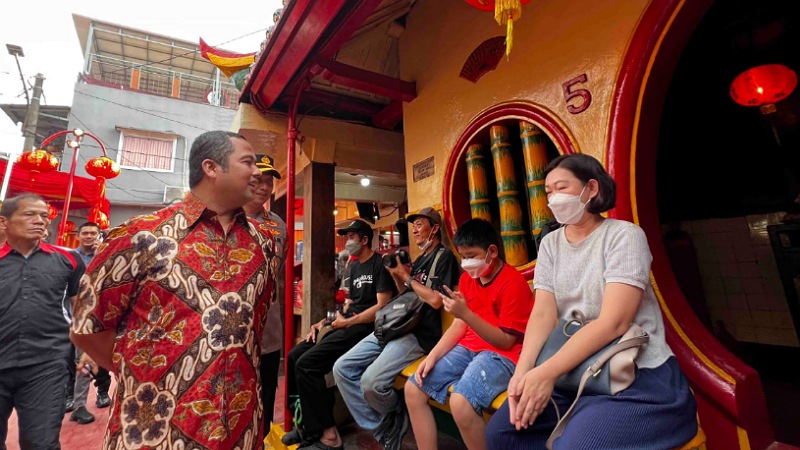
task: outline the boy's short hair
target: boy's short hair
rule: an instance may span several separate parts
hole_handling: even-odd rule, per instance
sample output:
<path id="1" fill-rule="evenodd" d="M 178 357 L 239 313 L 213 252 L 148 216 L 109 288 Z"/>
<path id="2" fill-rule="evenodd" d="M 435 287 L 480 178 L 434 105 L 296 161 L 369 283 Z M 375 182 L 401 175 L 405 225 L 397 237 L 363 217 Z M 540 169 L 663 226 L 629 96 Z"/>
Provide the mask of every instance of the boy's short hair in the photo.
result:
<path id="1" fill-rule="evenodd" d="M 470 219 L 463 223 L 456 232 L 453 238 L 453 244 L 457 247 L 479 247 L 487 251 L 492 244 L 500 248 L 498 236 L 494 226 L 489 222 L 483 219 Z"/>

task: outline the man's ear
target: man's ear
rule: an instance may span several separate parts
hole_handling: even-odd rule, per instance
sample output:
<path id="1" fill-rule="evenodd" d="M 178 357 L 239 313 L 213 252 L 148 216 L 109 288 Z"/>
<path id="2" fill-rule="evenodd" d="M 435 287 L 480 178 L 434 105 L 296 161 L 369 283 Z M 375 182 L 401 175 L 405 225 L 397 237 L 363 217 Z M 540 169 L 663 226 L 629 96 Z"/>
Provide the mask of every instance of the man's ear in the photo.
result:
<path id="1" fill-rule="evenodd" d="M 499 258 L 499 249 L 497 245 L 491 244 L 487 250 L 487 253 L 492 257 L 490 258 L 495 259 Z"/>
<path id="2" fill-rule="evenodd" d="M 214 161 L 210 159 L 206 159 L 202 161 L 201 165 L 204 175 L 210 178 L 214 179 L 217 177 L 218 169 L 220 168 L 219 164 Z"/>

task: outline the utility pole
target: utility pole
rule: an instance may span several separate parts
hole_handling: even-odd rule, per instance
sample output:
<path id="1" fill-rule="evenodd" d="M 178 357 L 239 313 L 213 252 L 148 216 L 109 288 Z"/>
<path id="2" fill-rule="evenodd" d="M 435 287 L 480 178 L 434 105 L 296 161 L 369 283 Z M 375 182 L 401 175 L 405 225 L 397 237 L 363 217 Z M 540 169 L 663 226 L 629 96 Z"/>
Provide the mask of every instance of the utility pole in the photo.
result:
<path id="1" fill-rule="evenodd" d="M 6 44 L 7 50 L 9 54 L 15 57 L 15 59 L 23 86 L 27 104 L 30 105 L 30 100 L 27 87 L 21 67 L 18 58 L 25 56 L 22 47 L 12 44 Z"/>
<path id="2" fill-rule="evenodd" d="M 33 93 L 30 104 L 28 108 L 24 124 L 23 134 L 25 138 L 24 140 L 23 151 L 34 149 L 40 106 L 40 99 L 42 95 L 42 88 L 44 77 L 40 72 L 35 75 L 35 80 L 33 89 Z"/>

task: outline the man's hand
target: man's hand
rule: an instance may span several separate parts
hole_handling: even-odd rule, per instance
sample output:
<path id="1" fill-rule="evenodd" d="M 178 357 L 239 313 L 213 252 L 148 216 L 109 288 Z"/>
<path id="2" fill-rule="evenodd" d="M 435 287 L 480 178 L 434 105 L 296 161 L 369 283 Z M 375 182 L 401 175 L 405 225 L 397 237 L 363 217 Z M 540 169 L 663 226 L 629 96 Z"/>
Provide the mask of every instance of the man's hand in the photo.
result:
<path id="1" fill-rule="evenodd" d="M 446 286 L 443 287 L 447 295 L 439 294 L 441 296 L 445 310 L 450 313 L 455 317 L 463 320 L 465 316 L 471 312 L 467 304 L 467 302 L 462 293 L 453 291 Z"/>
<path id="2" fill-rule="evenodd" d="M 310 331 L 306 336 L 304 340 L 308 342 L 315 343 L 318 331 L 324 326 L 324 320 L 312 325 Z"/>
<path id="3" fill-rule="evenodd" d="M 396 263 L 395 267 L 392 268 L 385 266 L 384 267 L 390 274 L 393 278 L 397 278 L 404 281 L 410 274 L 410 267 L 400 262 L 399 255 L 394 254 L 396 255 L 392 255 Z"/>
<path id="4" fill-rule="evenodd" d="M 96 374 L 98 370 L 98 365 L 84 352 L 81 356 L 76 366 L 76 372 L 81 372 L 84 368 L 85 365 L 89 365 L 90 371 L 92 374 Z"/>
<path id="5" fill-rule="evenodd" d="M 350 321 L 351 319 L 346 318 L 340 313 L 342 312 L 337 311 L 336 314 L 336 319 L 331 323 L 331 327 L 334 329 L 346 328 L 350 325 Z"/>

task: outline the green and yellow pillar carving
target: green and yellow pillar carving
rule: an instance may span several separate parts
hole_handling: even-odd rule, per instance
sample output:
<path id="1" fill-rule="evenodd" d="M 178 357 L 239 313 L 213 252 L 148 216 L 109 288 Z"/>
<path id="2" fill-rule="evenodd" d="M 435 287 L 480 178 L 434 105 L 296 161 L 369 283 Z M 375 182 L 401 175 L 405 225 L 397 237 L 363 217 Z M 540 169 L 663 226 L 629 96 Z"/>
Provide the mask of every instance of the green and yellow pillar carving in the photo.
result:
<path id="1" fill-rule="evenodd" d="M 468 181 L 470 205 L 471 214 L 472 218 L 479 218 L 491 222 L 492 218 L 489 206 L 490 201 L 489 196 L 488 181 L 486 173 L 486 159 L 480 143 L 470 144 L 467 149 L 466 156 L 466 162 Z"/>
<path id="2" fill-rule="evenodd" d="M 546 143 L 547 137 L 541 129 L 530 122 L 520 121 L 520 134 L 524 158 L 531 218 L 531 229 L 532 237 L 537 237 L 541 232 L 542 228 L 552 217 L 548 204 L 544 186 L 545 179 L 544 172 L 548 163 Z"/>
<path id="3" fill-rule="evenodd" d="M 517 197 L 518 191 L 510 142 L 507 128 L 496 125 L 490 128 L 491 145 L 497 185 L 497 193 L 500 213 L 501 235 L 504 247 L 506 261 L 513 266 L 520 266 L 529 262 L 522 209 Z"/>

